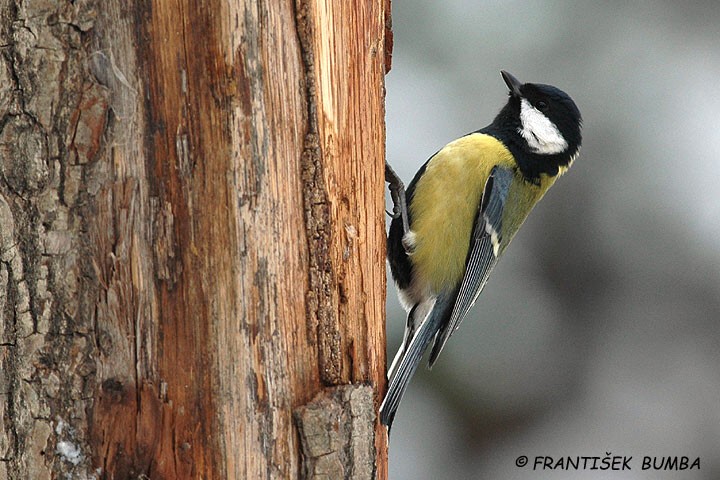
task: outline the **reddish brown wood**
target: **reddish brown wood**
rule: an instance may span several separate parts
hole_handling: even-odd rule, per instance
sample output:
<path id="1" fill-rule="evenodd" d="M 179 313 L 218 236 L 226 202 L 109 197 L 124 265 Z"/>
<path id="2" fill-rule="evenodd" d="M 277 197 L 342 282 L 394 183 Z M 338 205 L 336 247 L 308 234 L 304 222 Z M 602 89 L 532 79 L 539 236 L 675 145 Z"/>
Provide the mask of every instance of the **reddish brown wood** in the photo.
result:
<path id="1" fill-rule="evenodd" d="M 0 130 L 0 344 L 1 478 L 300 479 L 300 435 L 293 415 L 313 399 L 344 390 L 329 387 L 363 383 L 362 396 L 346 395 L 367 424 L 352 427 L 364 433 L 362 448 L 337 458 L 356 458 L 375 444 L 374 478 L 387 478 L 385 429 L 371 420 L 385 387 L 384 75 L 388 2 L 204 0 L 107 0 L 0 8 L 4 54 L 0 60 L 0 112 L 7 121 Z"/>

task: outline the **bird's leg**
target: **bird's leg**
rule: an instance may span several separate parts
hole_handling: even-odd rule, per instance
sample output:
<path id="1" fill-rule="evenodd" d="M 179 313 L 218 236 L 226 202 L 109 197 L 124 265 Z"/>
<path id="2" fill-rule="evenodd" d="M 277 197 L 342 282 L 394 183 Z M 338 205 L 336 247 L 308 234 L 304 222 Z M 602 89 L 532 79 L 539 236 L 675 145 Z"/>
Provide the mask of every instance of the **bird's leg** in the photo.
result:
<path id="1" fill-rule="evenodd" d="M 403 237 L 409 230 L 409 223 L 407 209 L 405 190 L 404 184 L 396 173 L 386 161 L 385 166 L 385 181 L 389 184 L 388 186 L 393 204 L 393 211 L 391 215 L 393 219 L 400 217 L 402 222 L 403 232 Z"/>

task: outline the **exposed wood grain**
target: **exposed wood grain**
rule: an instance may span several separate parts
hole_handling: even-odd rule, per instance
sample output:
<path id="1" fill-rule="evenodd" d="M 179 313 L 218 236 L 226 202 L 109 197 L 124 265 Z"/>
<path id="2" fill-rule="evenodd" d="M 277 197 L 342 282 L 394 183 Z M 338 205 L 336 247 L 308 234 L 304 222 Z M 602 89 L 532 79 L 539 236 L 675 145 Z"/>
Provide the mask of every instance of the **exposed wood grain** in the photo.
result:
<path id="1" fill-rule="evenodd" d="M 385 287 L 383 193 L 385 36 L 389 2 L 212 0 L 60 2 L 54 7 L 26 1 L 0 8 L 0 34 L 4 48 L 0 64 L 0 140 L 0 387 L 0 478 L 287 479 L 301 475 L 299 433 L 292 415 L 327 388 L 347 384 L 367 384 L 359 411 L 377 408 L 384 387 L 385 347 L 384 324 Z M 386 478 L 386 438 L 372 414 L 352 419 L 364 433 L 359 453 L 375 442 L 375 478 Z"/>
<path id="2" fill-rule="evenodd" d="M 389 12 L 383 11 L 383 2 L 355 4 L 344 2 L 302 2 L 298 3 L 301 46 L 307 71 L 306 78 L 311 116 L 309 136 L 306 140 L 305 171 L 321 177 L 327 204 L 312 199 L 310 205 L 313 209 L 328 208 L 332 221 L 328 238 L 333 240 L 327 249 L 315 247 L 310 250 L 321 255 L 315 275 L 330 275 L 336 288 L 329 291 L 329 312 L 319 308 L 318 323 L 321 377 L 326 383 L 335 384 L 339 380 L 384 382 L 384 330 L 372 327 L 372 317 L 381 315 L 384 302 L 384 224 L 372 221 L 374 213 L 383 201 L 382 196 L 363 188 L 383 181 L 383 170 L 377 170 L 378 163 L 369 160 L 377 155 L 384 159 L 384 148 L 377 150 L 384 142 L 384 128 L 373 128 L 384 124 L 383 75 L 385 38 L 383 34 Z M 385 430 L 378 426 L 376 439 L 378 450 L 378 478 L 386 478 Z M 325 169 L 318 173 L 306 160 L 316 155 L 315 151 L 321 152 Z M 307 222 L 312 246 L 315 221 L 322 215 L 313 215 Z M 371 279 L 383 282 L 382 291 L 367 283 Z M 323 355 L 324 351 L 337 352 L 339 343 L 340 358 Z M 332 264 L 329 273 L 322 269 Z M 325 263 L 325 254 L 331 260 Z"/>

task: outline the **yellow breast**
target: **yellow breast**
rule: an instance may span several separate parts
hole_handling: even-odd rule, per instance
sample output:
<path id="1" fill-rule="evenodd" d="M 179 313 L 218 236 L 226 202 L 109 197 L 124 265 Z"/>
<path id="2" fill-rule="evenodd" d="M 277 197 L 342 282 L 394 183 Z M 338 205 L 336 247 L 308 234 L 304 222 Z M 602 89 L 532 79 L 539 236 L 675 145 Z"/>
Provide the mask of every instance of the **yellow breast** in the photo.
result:
<path id="1" fill-rule="evenodd" d="M 422 177 L 418 180 L 410 207 L 412 222 L 411 226 L 413 243 L 410 259 L 413 265 L 416 280 L 435 293 L 446 287 L 456 285 L 462 278 L 469 246 L 469 240 L 487 178 L 495 165 L 514 169 L 516 164 L 510 151 L 498 140 L 486 134 L 474 133 L 449 143 L 430 160 Z M 503 216 L 501 254 L 532 208 L 556 179 L 542 174 L 540 185 L 534 185 L 524 181 L 519 174 L 510 187 Z"/>
<path id="2" fill-rule="evenodd" d="M 415 242 L 411 259 L 417 276 L 427 281 L 434 292 L 438 292 L 443 285 L 454 284 L 462 279 L 471 231 L 485 183 L 494 165 L 513 166 L 513 156 L 500 141 L 488 135 L 475 133 L 449 143 L 430 160 L 423 175 L 417 183 L 410 208 Z"/>

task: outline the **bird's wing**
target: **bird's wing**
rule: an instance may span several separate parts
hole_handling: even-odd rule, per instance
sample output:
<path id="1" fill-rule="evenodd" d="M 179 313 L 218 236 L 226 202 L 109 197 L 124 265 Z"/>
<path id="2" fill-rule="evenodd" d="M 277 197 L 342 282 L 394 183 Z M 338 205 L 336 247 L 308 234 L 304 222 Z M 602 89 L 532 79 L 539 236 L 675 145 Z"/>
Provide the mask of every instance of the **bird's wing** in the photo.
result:
<path id="1" fill-rule="evenodd" d="M 380 408 L 381 423 L 390 427 L 400 402 L 415 372 L 428 345 L 435 339 L 430 359 L 431 366 L 445 343 L 476 300 L 488 278 L 489 273 L 496 262 L 501 240 L 501 219 L 508 191 L 514 175 L 512 170 L 495 166 L 485 185 L 470 241 L 470 247 L 466 262 L 466 271 L 459 285 L 439 293 L 431 310 L 422 321 L 400 360 L 396 371 L 390 380 L 387 393 Z"/>
<path id="2" fill-rule="evenodd" d="M 502 239 L 502 217 L 508 192 L 514 176 L 513 170 L 496 166 L 492 171 L 486 183 L 476 218 L 470 242 L 465 271 L 447 322 L 443 322 L 437 335 L 429 359 L 430 366 L 432 366 L 448 340 L 475 302 L 485 286 L 490 273 L 497 261 Z"/>

